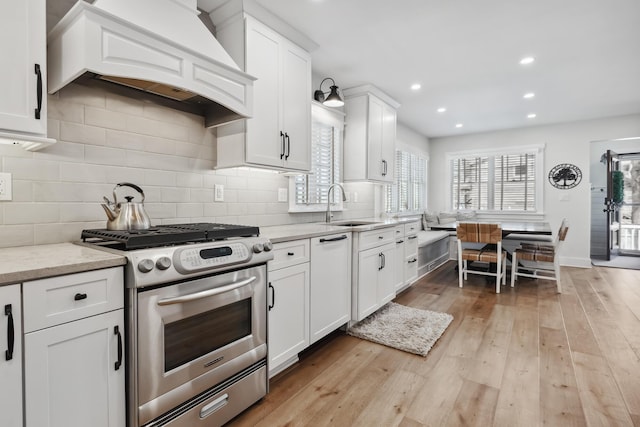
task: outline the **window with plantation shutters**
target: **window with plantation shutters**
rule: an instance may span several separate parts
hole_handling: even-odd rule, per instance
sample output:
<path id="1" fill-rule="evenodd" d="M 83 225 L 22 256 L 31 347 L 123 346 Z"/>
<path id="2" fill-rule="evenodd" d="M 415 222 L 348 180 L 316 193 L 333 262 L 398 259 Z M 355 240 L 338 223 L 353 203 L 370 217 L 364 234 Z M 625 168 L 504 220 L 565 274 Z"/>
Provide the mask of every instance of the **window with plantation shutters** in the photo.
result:
<path id="1" fill-rule="evenodd" d="M 330 112 L 314 105 L 312 109 L 313 114 L 311 138 L 311 168 L 309 174 L 294 175 L 291 179 L 293 185 L 289 185 L 293 193 L 290 205 L 290 211 L 318 211 L 326 209 L 328 190 L 331 184 L 340 182 L 341 174 L 342 131 L 342 120 Z M 342 206 L 342 200 L 340 191 L 332 191 L 332 204 L 338 205 L 331 210 L 340 210 Z"/>
<path id="2" fill-rule="evenodd" d="M 426 204 L 426 163 L 425 159 L 405 151 L 397 150 L 395 160 L 395 183 L 385 186 L 385 212 L 390 213 L 417 212 L 423 210 Z"/>
<path id="3" fill-rule="evenodd" d="M 532 149 L 521 152 L 485 155 L 464 155 L 450 156 L 451 207 L 455 210 L 461 210 L 533 212 L 541 210 L 541 194 L 540 171 L 542 164 L 542 153 L 540 149 Z"/>

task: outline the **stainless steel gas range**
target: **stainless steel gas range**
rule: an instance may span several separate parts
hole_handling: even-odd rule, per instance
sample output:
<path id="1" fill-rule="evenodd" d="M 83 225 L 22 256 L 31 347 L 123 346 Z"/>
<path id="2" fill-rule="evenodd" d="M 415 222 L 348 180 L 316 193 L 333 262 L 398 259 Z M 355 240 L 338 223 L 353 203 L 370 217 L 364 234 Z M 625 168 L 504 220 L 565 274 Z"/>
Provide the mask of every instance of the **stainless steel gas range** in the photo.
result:
<path id="1" fill-rule="evenodd" d="M 259 237 L 258 227 L 202 223 L 159 226 L 146 230 L 126 231 L 84 230 L 82 236 L 85 244 L 122 254 L 128 258 L 125 280 L 127 328 L 127 377 L 128 423 L 130 427 L 183 426 L 220 426 L 266 395 L 267 389 L 266 298 L 267 279 L 266 261 L 273 259 L 269 239 Z"/>

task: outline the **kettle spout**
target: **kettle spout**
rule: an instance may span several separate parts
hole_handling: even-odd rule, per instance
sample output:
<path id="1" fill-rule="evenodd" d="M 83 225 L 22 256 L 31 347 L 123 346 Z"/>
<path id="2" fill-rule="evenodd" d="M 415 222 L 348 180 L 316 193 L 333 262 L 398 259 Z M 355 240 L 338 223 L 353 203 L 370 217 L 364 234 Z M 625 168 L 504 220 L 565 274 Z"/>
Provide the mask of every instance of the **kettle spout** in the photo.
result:
<path id="1" fill-rule="evenodd" d="M 117 215 L 117 213 L 112 210 L 109 206 L 109 205 L 103 203 L 101 205 L 103 208 L 104 209 L 109 221 L 113 221 L 116 219 Z"/>

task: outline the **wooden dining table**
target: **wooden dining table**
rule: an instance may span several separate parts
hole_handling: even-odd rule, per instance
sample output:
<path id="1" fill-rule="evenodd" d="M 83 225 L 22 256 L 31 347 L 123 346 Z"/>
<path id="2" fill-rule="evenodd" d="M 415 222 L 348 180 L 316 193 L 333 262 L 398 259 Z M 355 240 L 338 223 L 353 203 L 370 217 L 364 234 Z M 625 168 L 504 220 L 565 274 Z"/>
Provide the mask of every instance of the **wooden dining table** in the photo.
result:
<path id="1" fill-rule="evenodd" d="M 511 234 L 528 235 L 532 237 L 535 235 L 548 236 L 552 235 L 552 231 L 548 222 L 520 221 L 460 221 L 463 222 L 478 222 L 497 223 L 501 225 L 503 238 Z M 455 232 L 458 222 L 452 222 L 450 223 L 433 225 L 429 228 L 432 230 L 451 231 Z M 526 239 L 525 235 L 522 240 Z"/>

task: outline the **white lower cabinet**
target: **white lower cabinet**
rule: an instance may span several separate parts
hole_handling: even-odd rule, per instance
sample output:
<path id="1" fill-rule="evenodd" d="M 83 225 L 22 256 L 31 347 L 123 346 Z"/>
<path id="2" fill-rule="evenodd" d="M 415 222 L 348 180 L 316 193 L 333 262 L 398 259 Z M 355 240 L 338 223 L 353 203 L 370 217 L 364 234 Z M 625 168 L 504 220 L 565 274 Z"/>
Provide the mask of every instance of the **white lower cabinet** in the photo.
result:
<path id="1" fill-rule="evenodd" d="M 24 369 L 25 423 L 26 427 L 120 427 L 125 425 L 124 304 L 123 271 L 120 267 L 27 282 L 23 283 L 24 322 Z"/>
<path id="2" fill-rule="evenodd" d="M 0 398 L 0 427 L 19 427 L 23 426 L 22 379 L 22 325 L 20 284 L 0 287 L 0 351 Z"/>
<path id="3" fill-rule="evenodd" d="M 269 272 L 268 315 L 268 365 L 269 377 L 273 376 L 297 361 L 297 354 L 309 345 L 309 300 L 310 278 L 309 255 L 309 239 L 282 243 L 273 244 L 274 260 L 268 263 Z"/>
<path id="4" fill-rule="evenodd" d="M 357 320 L 359 321 L 371 314 L 395 297 L 395 271 L 394 264 L 395 244 L 391 243 L 364 251 L 359 252 L 358 283 L 358 289 Z"/>
<path id="5" fill-rule="evenodd" d="M 311 282 L 310 305 L 310 344 L 317 341 L 346 323 L 351 319 L 351 233 L 341 233 L 311 239 Z"/>
<path id="6" fill-rule="evenodd" d="M 50 426 L 54 427 L 89 426 L 118 427 L 124 425 L 125 415 L 123 350 L 123 309 L 37 331 L 25 335 L 25 359 L 26 425 L 36 427 Z"/>

